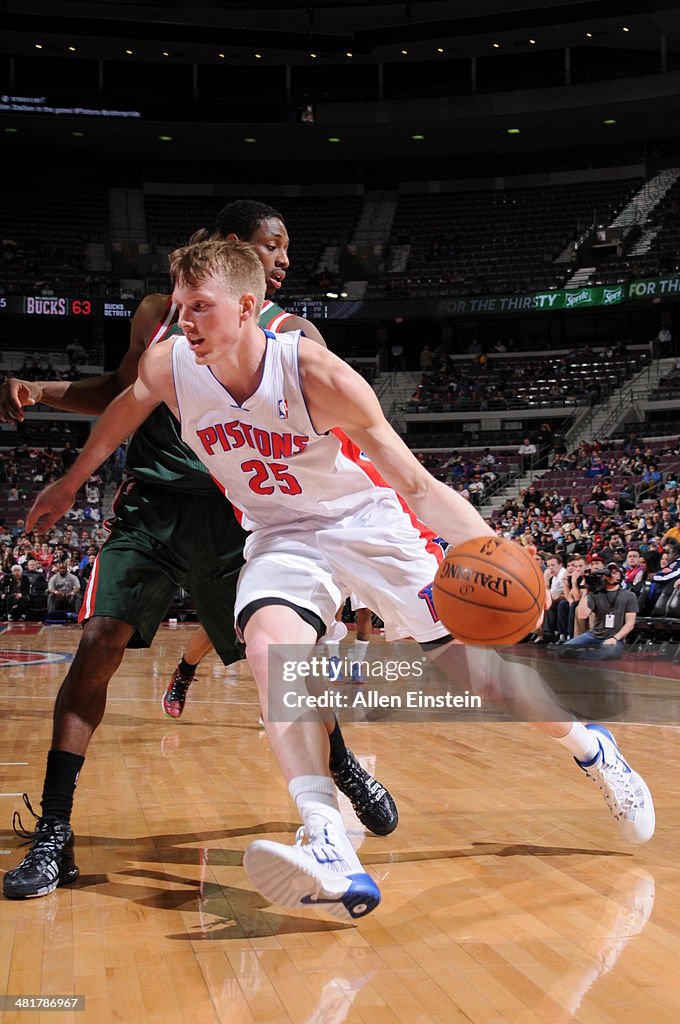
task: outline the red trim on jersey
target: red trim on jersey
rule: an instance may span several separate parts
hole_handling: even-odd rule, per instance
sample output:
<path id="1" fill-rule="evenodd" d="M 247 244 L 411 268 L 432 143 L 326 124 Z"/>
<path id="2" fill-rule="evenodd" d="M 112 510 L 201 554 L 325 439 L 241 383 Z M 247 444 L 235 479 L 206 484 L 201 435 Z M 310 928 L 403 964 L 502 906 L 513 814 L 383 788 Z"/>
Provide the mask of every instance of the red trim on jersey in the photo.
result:
<path id="1" fill-rule="evenodd" d="M 229 500 L 226 489 L 219 480 L 210 474 L 213 481 L 217 487 L 231 505 L 236 519 L 239 525 L 243 528 L 242 518 L 243 520 L 243 512 L 238 508 Z"/>
<path id="2" fill-rule="evenodd" d="M 88 581 L 78 615 L 78 622 L 82 623 L 91 617 L 96 598 L 96 593 L 99 571 L 99 555 L 97 555 L 92 572 Z"/>
<path id="3" fill-rule="evenodd" d="M 280 312 L 270 318 L 264 326 L 264 330 L 278 331 L 287 320 L 295 317 L 297 315 L 279 308 Z M 271 300 L 267 300 L 260 311 L 260 317 L 271 309 L 275 304 Z"/>
<path id="4" fill-rule="evenodd" d="M 155 343 L 161 340 L 174 321 L 174 317 L 177 310 L 171 297 L 168 304 L 155 329 L 150 336 L 146 344 L 146 348 L 150 348 Z"/>
<path id="5" fill-rule="evenodd" d="M 437 534 L 419 520 L 404 500 L 381 476 L 376 468 L 368 458 L 362 455 L 360 448 L 341 430 L 335 427 L 330 431 L 341 443 L 342 454 L 361 469 L 377 487 L 393 490 L 402 509 L 409 517 L 412 524 L 425 542 L 428 551 L 436 557 L 439 563 L 443 561 L 443 550 L 440 544 L 435 542 Z"/>
<path id="6" fill-rule="evenodd" d="M 99 567 L 99 554 L 98 552 L 90 577 L 86 586 L 78 616 L 78 622 L 82 623 L 86 621 L 92 616 L 92 612 L 96 603 L 96 592 L 98 583 Z M 103 526 L 110 534 L 111 530 L 110 524 L 114 521 L 123 490 L 126 489 L 127 495 L 135 484 L 134 479 L 128 478 L 120 483 L 115 493 L 112 503 L 112 516 L 103 522 Z"/>

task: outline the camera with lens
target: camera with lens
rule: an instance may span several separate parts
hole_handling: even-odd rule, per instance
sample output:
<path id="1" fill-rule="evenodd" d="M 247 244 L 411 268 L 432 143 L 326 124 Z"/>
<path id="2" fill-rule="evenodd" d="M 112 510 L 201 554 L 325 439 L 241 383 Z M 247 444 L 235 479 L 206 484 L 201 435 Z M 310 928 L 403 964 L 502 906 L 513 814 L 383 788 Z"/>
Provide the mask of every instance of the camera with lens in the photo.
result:
<path id="1" fill-rule="evenodd" d="M 606 585 L 609 575 L 609 570 L 605 569 L 594 569 L 584 575 L 584 584 L 591 594 L 603 593 L 606 589 Z"/>

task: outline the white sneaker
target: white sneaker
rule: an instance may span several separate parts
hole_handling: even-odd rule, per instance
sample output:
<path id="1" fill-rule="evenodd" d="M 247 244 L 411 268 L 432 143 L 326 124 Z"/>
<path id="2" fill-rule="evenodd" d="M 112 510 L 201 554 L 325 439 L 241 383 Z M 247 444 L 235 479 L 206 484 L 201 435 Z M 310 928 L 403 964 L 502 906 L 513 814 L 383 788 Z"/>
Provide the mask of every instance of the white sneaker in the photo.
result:
<path id="1" fill-rule="evenodd" d="M 376 909 L 380 901 L 380 892 L 375 882 L 363 869 L 348 839 L 339 835 L 332 824 L 326 823 L 320 831 L 307 837 L 304 827 L 298 830 L 295 846 L 290 846 L 268 840 L 258 840 L 252 843 L 245 852 L 243 864 L 257 890 L 272 903 L 291 908 L 314 908 L 336 919 L 351 923 Z"/>
<path id="2" fill-rule="evenodd" d="M 597 734 L 600 751 L 593 760 L 584 763 L 575 758 L 577 763 L 596 784 L 602 793 L 606 803 L 620 830 L 627 841 L 634 844 L 642 844 L 650 840 L 655 831 L 655 814 L 653 801 L 649 788 L 639 774 L 633 770 L 622 755 L 611 733 L 600 724 L 589 724 L 585 727 Z"/>

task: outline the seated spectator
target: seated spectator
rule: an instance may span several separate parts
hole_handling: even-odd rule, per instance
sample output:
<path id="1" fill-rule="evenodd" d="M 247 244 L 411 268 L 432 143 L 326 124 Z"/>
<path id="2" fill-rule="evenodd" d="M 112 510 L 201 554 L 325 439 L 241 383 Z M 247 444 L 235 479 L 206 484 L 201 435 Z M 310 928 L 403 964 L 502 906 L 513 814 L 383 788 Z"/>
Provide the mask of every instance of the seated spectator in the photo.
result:
<path id="1" fill-rule="evenodd" d="M 621 481 L 621 485 L 618 497 L 618 513 L 624 514 L 632 510 L 635 506 L 635 502 L 634 487 L 628 476 L 624 476 Z"/>
<path id="2" fill-rule="evenodd" d="M 662 558 L 659 571 L 653 577 L 653 581 L 663 587 L 664 586 L 672 583 L 673 588 L 680 586 L 680 544 L 673 539 L 666 544 Z"/>
<path id="3" fill-rule="evenodd" d="M 87 355 L 86 351 L 78 341 L 74 340 L 66 346 L 65 351 L 71 362 L 77 364 L 85 363 L 87 359 Z"/>
<path id="4" fill-rule="evenodd" d="M 78 573 L 80 580 L 82 594 L 84 594 L 87 584 L 94 569 L 96 558 L 96 553 L 89 553 L 81 562 Z"/>
<path id="5" fill-rule="evenodd" d="M 470 496 L 470 501 L 475 507 L 480 508 L 482 504 L 485 490 L 485 486 L 480 474 L 475 473 L 472 480 L 468 485 L 468 489 Z"/>
<path id="6" fill-rule="evenodd" d="M 98 525 L 91 530 L 91 536 L 94 543 L 99 547 L 105 542 L 109 534 L 109 532 L 104 526 Z"/>
<path id="7" fill-rule="evenodd" d="M 532 467 L 537 454 L 537 449 L 535 444 L 533 444 L 529 438 L 525 438 L 517 453 L 522 459 L 522 467 L 525 472 Z"/>
<path id="8" fill-rule="evenodd" d="M 47 611 L 50 616 L 58 612 L 71 613 L 77 612 L 80 606 L 80 582 L 77 576 L 67 570 L 66 565 L 62 562 L 54 562 L 54 573 L 49 577 L 48 586 Z"/>
<path id="9" fill-rule="evenodd" d="M 15 563 L 11 568 L 10 573 L 3 576 L 1 582 L 4 614 L 8 620 L 25 620 L 28 614 L 30 602 L 29 592 L 30 588 L 29 580 L 24 574 L 21 565 Z"/>
<path id="10" fill-rule="evenodd" d="M 85 487 L 86 499 L 89 505 L 97 505 L 100 500 L 100 489 L 90 478 L 87 482 Z"/>
<path id="11" fill-rule="evenodd" d="M 649 463 L 642 476 L 641 484 L 640 497 L 643 500 L 651 498 L 655 496 L 662 480 L 662 477 L 655 463 Z"/>
<path id="12" fill-rule="evenodd" d="M 647 574 L 639 549 L 635 548 L 629 548 L 627 554 L 626 561 L 624 567 L 624 576 L 623 585 L 634 594 L 637 599 L 643 590 Z"/>
<path id="13" fill-rule="evenodd" d="M 42 618 L 46 607 L 46 596 L 48 584 L 47 578 L 44 572 L 35 559 L 31 559 L 27 562 L 25 573 L 29 582 L 29 587 L 30 609 L 34 616 Z"/>
<path id="14" fill-rule="evenodd" d="M 545 614 L 542 630 L 542 637 L 535 642 L 549 643 L 559 638 L 558 623 L 558 609 L 560 604 L 565 601 L 564 581 L 567 577 L 567 571 L 564 565 L 563 555 L 555 553 L 550 555 L 547 559 L 547 564 L 544 574 L 546 590 L 551 596 L 551 604 Z"/>
<path id="15" fill-rule="evenodd" d="M 560 634 L 560 640 L 569 639 L 580 634 L 584 628 L 582 621 L 578 620 L 576 616 L 576 610 L 584 591 L 584 578 L 586 571 L 586 561 L 582 555 L 575 554 L 569 561 L 567 565 L 567 576 L 563 582 L 565 602 L 560 605 L 558 621 L 558 626 Z"/>
<path id="16" fill-rule="evenodd" d="M 43 542 L 40 546 L 36 553 L 37 560 L 45 572 L 48 572 L 51 568 L 54 556 L 53 551 L 49 543 Z"/>

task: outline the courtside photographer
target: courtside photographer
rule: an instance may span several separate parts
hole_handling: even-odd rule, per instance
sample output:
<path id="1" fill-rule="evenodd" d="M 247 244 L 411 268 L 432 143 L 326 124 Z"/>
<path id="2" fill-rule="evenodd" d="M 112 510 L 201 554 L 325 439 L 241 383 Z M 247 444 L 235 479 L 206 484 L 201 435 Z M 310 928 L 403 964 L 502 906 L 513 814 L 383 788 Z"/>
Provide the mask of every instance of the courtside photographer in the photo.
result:
<path id="1" fill-rule="evenodd" d="M 563 644 L 556 646 L 555 651 L 560 657 L 574 657 L 599 660 L 619 657 L 623 650 L 623 640 L 636 626 L 637 602 L 634 594 L 621 588 L 622 570 L 618 564 L 611 562 L 603 569 L 592 570 L 585 574 L 583 592 L 576 610 L 576 619 L 589 623 L 586 631 Z"/>

